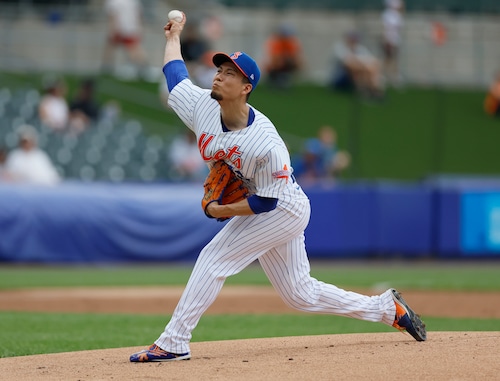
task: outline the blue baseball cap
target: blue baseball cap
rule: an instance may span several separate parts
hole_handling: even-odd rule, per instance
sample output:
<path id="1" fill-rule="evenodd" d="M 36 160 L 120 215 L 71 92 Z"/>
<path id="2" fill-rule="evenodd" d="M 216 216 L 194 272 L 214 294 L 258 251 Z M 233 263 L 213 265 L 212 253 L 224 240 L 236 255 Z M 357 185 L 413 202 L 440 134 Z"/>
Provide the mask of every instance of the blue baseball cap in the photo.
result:
<path id="1" fill-rule="evenodd" d="M 234 63 L 241 72 L 249 81 L 252 85 L 252 92 L 256 87 L 260 78 L 260 71 L 256 62 L 247 54 L 243 52 L 235 52 L 230 55 L 223 53 L 217 53 L 213 56 L 212 61 L 216 67 L 222 66 L 220 65 L 225 62 L 230 62 Z"/>

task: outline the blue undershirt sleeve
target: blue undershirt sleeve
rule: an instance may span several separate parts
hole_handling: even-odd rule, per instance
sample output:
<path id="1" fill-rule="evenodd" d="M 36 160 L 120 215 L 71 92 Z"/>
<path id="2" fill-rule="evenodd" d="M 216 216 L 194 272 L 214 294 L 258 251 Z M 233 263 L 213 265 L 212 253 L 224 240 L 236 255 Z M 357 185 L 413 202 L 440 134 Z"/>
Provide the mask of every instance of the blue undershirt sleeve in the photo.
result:
<path id="1" fill-rule="evenodd" d="M 264 212 L 268 212 L 276 208 L 278 202 L 278 198 L 269 198 L 263 197 L 256 195 L 252 195 L 247 199 L 250 207 L 255 214 L 259 214 Z"/>
<path id="2" fill-rule="evenodd" d="M 171 92 L 174 87 L 183 80 L 189 77 L 188 73 L 187 68 L 183 60 L 173 60 L 164 65 L 163 70 L 164 75 L 166 80 L 169 92 Z"/>

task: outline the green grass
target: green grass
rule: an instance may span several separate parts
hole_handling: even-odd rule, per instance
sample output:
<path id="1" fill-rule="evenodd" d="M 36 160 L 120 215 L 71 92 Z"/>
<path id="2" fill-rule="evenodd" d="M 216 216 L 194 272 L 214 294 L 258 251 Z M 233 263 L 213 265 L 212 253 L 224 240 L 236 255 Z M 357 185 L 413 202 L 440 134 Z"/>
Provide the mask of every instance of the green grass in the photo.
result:
<path id="1" fill-rule="evenodd" d="M 0 317 L 0 357 L 8 357 L 38 354 L 147 345 L 153 342 L 162 331 L 170 316 L 109 314 L 52 314 L 21 312 L 1 312 Z M 335 316 L 306 314 L 289 314 L 285 315 L 204 315 L 194 332 L 192 342 L 256 338 L 351 333 L 394 332 L 393 328 L 384 325 Z M 500 323 L 499 319 L 452 319 L 425 317 L 426 324 L 433 331 L 499 331 Z"/>
<path id="2" fill-rule="evenodd" d="M 293 153 L 300 151 L 304 138 L 315 136 L 320 126 L 327 124 L 337 129 L 339 147 L 350 151 L 353 159 L 351 168 L 343 175 L 344 179 L 378 179 L 417 180 L 435 173 L 498 175 L 498 142 L 500 138 L 500 120 L 488 117 L 483 111 L 484 89 L 451 89 L 410 87 L 403 91 L 389 90 L 385 101 L 381 103 L 367 103 L 352 95 L 334 92 L 322 86 L 303 84 L 285 92 L 269 88 L 263 83 L 250 99 L 250 103 L 270 117 L 286 141 Z M 105 75 L 97 80 L 98 100 L 103 103 L 112 99 L 119 100 L 125 117 L 141 120 L 147 133 L 171 135 L 184 127 L 179 118 L 160 103 L 158 84 L 139 81 L 124 82 Z M 30 87 L 41 88 L 41 74 L 11 73 L 0 73 L 0 83 L 13 89 Z M 65 75 L 69 90 L 68 97 L 72 97 L 80 77 Z"/>
<path id="3" fill-rule="evenodd" d="M 2 311 L 0 315 L 0 357 L 130 346 L 148 345 L 157 337 L 171 316 L 116 314 L 37 313 Z M 498 275 L 500 264 L 496 262 L 480 264 L 447 262 L 439 263 L 391 262 L 357 263 L 313 262 L 311 274 L 318 279 L 346 288 L 385 287 L 395 286 L 403 289 L 500 291 L 500 282 Z M 162 264 L 155 266 L 83 267 L 0 266 L 0 289 L 48 287 L 113 286 L 184 285 L 189 277 L 191 266 Z M 393 332 L 392 328 L 382 325 L 335 316 L 308 314 L 286 314 L 282 315 L 204 315 L 193 334 L 193 341 L 206 341 L 269 337 L 374 332 Z M 450 319 L 424 316 L 425 320 L 431 331 L 484 331 L 500 329 L 500 319 Z M 241 273 L 227 280 L 226 285 L 265 285 L 270 284 L 259 266 L 250 266 Z"/>
<path id="4" fill-rule="evenodd" d="M 491 291 L 500 290 L 500 263 L 477 264 L 448 262 L 436 263 L 416 263 L 411 261 L 404 263 L 364 262 L 356 263 L 314 262 L 310 273 L 317 279 L 344 287 L 370 288 L 377 285 L 422 290 L 468 290 Z M 187 281 L 192 267 L 173 264 L 160 264 L 155 266 L 136 265 L 102 267 L 66 266 L 54 267 L 38 266 L 34 267 L 18 266 L 0 266 L 0 289 L 38 287 L 112 286 L 184 285 Z M 253 265 L 236 275 L 227 279 L 226 285 L 270 285 L 260 266 Z"/>

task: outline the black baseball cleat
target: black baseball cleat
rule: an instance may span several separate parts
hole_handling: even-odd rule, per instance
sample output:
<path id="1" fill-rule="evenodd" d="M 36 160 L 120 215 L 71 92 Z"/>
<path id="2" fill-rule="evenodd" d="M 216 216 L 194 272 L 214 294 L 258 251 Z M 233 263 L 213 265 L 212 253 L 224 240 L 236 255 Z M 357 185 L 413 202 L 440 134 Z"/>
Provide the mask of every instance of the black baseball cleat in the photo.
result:
<path id="1" fill-rule="evenodd" d="M 393 298 L 396 308 L 396 314 L 393 326 L 394 327 L 402 332 L 406 331 L 411 335 L 418 341 L 426 341 L 426 327 L 424 322 L 420 318 L 408 305 L 403 298 L 399 292 L 394 289 L 391 289 Z"/>

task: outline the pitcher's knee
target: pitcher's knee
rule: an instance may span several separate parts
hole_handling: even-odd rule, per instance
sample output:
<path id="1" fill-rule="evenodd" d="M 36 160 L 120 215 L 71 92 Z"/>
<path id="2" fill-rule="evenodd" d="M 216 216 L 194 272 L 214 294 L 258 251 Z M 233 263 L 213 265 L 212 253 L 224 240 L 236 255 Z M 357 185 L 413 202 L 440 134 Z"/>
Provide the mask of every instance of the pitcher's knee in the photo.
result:
<path id="1" fill-rule="evenodd" d="M 301 292 L 295 289 L 291 294 L 284 295 L 283 299 L 286 304 L 291 307 L 295 309 L 302 310 L 306 310 L 310 307 L 314 305 L 317 298 L 305 292 Z"/>

